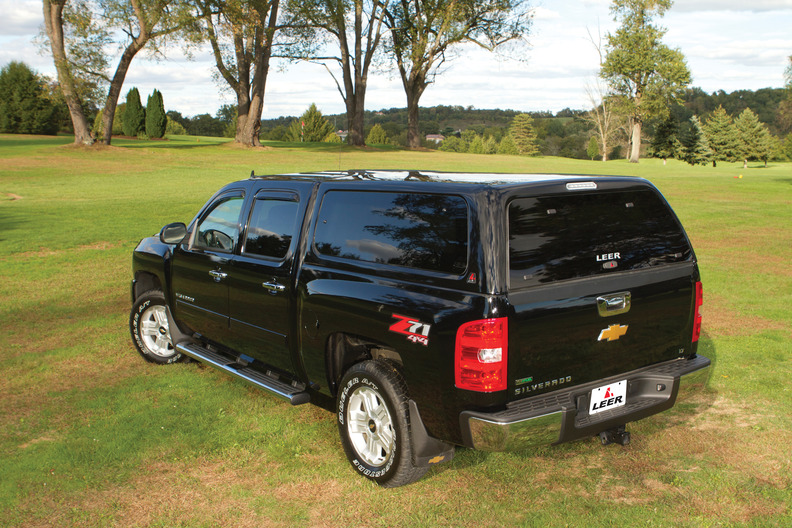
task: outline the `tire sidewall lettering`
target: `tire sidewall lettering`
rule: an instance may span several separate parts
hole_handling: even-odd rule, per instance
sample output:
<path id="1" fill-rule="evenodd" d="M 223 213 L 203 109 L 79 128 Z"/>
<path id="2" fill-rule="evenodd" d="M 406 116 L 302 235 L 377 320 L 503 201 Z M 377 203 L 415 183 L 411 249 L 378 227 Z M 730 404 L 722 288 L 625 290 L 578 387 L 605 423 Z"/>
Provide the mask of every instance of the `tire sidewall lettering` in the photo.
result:
<path id="1" fill-rule="evenodd" d="M 346 431 L 345 418 L 348 397 L 350 393 L 360 386 L 365 386 L 370 388 L 376 392 L 389 408 L 391 408 L 388 397 L 385 393 L 381 391 L 377 383 L 364 376 L 355 376 L 348 381 L 339 392 L 338 403 L 338 413 L 337 411 L 338 422 Z M 359 473 L 371 479 L 380 479 L 386 476 L 389 472 L 394 464 L 397 452 L 396 445 L 396 439 L 391 447 L 389 457 L 383 466 L 376 468 L 369 465 L 355 457 L 351 459 L 352 464 Z M 350 442 L 347 437 L 346 442 Z M 351 448 L 353 452 L 355 448 Z"/>

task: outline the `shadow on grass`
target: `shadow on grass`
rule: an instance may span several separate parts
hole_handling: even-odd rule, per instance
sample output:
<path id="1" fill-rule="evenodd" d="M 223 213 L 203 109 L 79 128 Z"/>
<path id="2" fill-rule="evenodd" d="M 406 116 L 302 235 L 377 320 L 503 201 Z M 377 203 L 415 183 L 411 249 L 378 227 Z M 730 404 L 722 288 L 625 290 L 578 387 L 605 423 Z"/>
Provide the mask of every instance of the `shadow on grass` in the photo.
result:
<path id="1" fill-rule="evenodd" d="M 58 146 L 73 143 L 74 139 L 73 136 L 37 136 L 2 134 L 0 137 L 0 148 L 40 147 L 45 146 Z"/>
<path id="2" fill-rule="evenodd" d="M 159 149 L 173 149 L 180 150 L 212 147 L 225 144 L 233 140 L 228 138 L 180 136 L 159 140 L 146 140 L 119 138 L 113 140 L 113 146 L 134 149 L 138 148 Z"/>

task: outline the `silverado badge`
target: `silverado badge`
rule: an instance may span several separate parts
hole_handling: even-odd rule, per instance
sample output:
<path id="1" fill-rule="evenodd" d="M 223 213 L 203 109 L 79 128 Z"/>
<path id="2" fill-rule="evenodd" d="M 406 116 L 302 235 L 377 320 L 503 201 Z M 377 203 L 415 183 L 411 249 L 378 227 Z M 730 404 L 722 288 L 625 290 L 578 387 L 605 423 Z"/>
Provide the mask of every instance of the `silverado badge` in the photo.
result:
<path id="1" fill-rule="evenodd" d="M 604 341 L 602 340 L 613 341 L 618 340 L 622 336 L 626 334 L 628 329 L 628 325 L 624 325 L 614 324 L 615 325 L 610 325 L 607 329 L 603 329 L 599 334 L 598 341 Z"/>

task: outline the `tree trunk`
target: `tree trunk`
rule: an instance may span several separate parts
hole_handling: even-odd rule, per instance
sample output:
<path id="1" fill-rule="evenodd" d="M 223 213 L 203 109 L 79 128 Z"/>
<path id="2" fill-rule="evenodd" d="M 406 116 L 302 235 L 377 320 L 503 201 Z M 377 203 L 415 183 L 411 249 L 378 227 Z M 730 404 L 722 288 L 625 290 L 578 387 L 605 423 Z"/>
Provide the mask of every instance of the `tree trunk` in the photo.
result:
<path id="1" fill-rule="evenodd" d="M 267 79 L 274 37 L 277 26 L 279 0 L 272 2 L 269 13 L 267 30 L 260 28 L 255 36 L 254 57 L 255 74 L 250 88 L 245 88 L 244 97 L 238 99 L 238 117 L 235 141 L 248 146 L 261 147 L 260 137 L 261 119 Z M 264 19 L 267 13 L 259 12 L 260 18 Z M 244 77 L 244 72 L 240 71 L 240 78 Z M 246 64 L 246 71 L 249 72 L 249 66 Z M 241 55 L 237 62 L 241 63 Z"/>
<path id="2" fill-rule="evenodd" d="M 409 149 L 418 149 L 421 145 L 421 141 L 419 125 L 419 109 L 418 100 L 420 96 L 415 94 L 414 92 L 408 91 L 407 94 L 407 104 L 408 116 L 407 145 Z"/>
<path id="3" fill-rule="evenodd" d="M 94 141 L 73 79 L 65 53 L 62 13 L 66 0 L 43 0 L 43 12 L 46 30 L 58 76 L 58 81 L 69 111 L 74 131 L 74 143 L 78 145 L 91 145 Z"/>
<path id="4" fill-rule="evenodd" d="M 364 109 L 365 86 L 357 85 L 354 94 L 347 96 L 347 117 L 348 129 L 347 144 L 354 146 L 365 146 Z"/>
<path id="5" fill-rule="evenodd" d="M 147 33 L 141 31 L 141 35 L 130 43 L 124 51 L 118 65 L 115 73 L 111 81 L 102 116 L 103 124 L 103 135 L 102 142 L 106 145 L 110 145 L 112 136 L 112 126 L 118 101 L 125 79 L 129 67 L 136 53 L 141 50 L 148 40 Z"/>
<path id="6" fill-rule="evenodd" d="M 631 163 L 638 163 L 639 161 L 641 142 L 641 121 L 635 120 L 632 127 L 631 150 L 629 161 Z"/>

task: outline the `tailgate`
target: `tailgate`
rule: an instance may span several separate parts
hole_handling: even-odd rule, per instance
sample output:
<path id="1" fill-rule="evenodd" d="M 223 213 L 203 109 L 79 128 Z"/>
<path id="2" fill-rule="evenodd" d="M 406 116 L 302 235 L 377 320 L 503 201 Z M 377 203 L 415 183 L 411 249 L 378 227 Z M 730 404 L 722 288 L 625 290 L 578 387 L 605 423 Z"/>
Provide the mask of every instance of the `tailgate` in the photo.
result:
<path id="1" fill-rule="evenodd" d="M 555 288 L 539 288 L 510 294 L 509 299 L 514 311 L 509 321 L 509 379 L 513 384 L 512 394 L 520 397 L 537 394 L 597 380 L 690 354 L 691 310 L 695 289 L 693 264 L 670 266 L 660 271 L 636 272 L 602 280 L 585 280 Z"/>
<path id="2" fill-rule="evenodd" d="M 693 353 L 691 342 L 693 304 L 698 273 L 693 253 L 683 229 L 668 205 L 656 189 L 647 184 L 645 188 L 570 193 L 538 197 L 516 197 L 509 202 L 509 303 L 512 308 L 509 321 L 509 371 L 510 393 L 519 397 L 529 396 L 608 377 Z"/>

